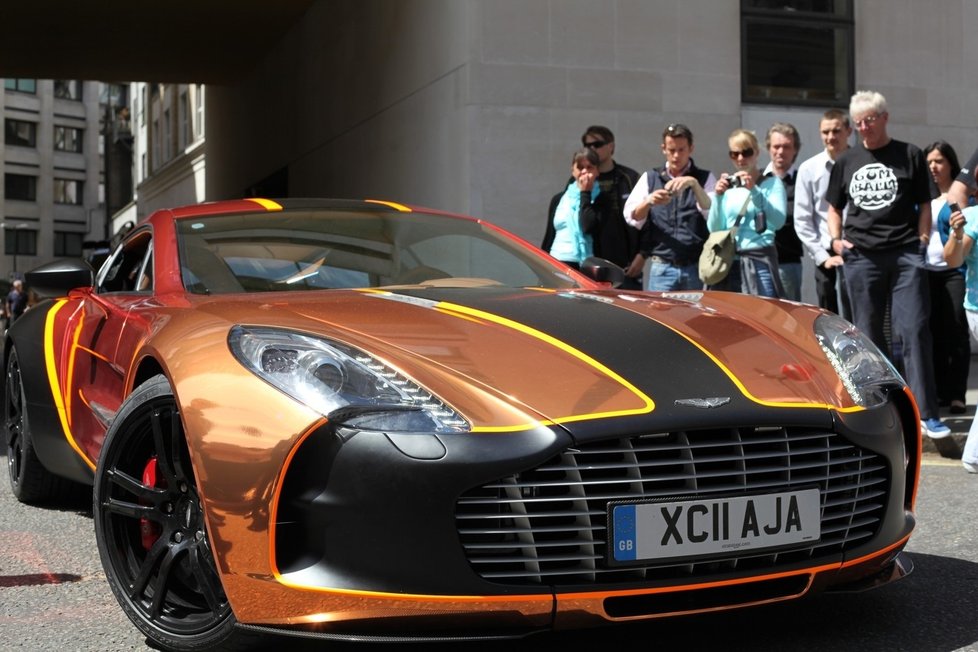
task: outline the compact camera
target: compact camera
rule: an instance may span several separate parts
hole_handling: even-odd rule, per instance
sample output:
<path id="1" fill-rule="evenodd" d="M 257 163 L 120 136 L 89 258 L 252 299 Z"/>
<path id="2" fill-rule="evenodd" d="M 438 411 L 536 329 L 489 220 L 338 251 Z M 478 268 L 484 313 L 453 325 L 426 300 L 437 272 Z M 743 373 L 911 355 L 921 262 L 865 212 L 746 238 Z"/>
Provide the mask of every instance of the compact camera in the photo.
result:
<path id="1" fill-rule="evenodd" d="M 735 175 L 728 175 L 727 179 L 729 184 L 730 188 L 744 187 L 745 183 L 743 177 Z"/>

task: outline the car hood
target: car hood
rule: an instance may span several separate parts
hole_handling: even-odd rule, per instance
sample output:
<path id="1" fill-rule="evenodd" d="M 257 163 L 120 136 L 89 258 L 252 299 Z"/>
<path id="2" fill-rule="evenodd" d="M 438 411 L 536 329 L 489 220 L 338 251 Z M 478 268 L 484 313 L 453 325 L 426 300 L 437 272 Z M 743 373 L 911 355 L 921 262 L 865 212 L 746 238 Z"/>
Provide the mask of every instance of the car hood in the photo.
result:
<path id="1" fill-rule="evenodd" d="M 333 338 L 370 352 L 443 399 L 466 417 L 476 430 L 515 430 L 544 422 L 561 424 L 610 423 L 609 417 L 687 423 L 693 413 L 700 419 L 716 407 L 747 411 L 759 406 L 804 409 L 852 408 L 852 402 L 813 335 L 813 323 L 821 311 L 810 306 L 722 292 L 657 294 L 637 292 L 495 288 L 449 288 L 405 287 L 386 290 L 336 291 L 222 297 L 202 301 L 197 309 L 234 323 L 290 328 Z"/>

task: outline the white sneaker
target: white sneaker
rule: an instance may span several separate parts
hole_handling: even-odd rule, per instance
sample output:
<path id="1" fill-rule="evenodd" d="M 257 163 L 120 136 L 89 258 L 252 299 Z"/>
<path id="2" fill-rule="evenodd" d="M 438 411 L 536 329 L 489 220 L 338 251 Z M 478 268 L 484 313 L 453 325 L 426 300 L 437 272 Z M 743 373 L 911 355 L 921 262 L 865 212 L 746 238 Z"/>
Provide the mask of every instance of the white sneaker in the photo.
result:
<path id="1" fill-rule="evenodd" d="M 965 461 L 961 461 L 963 466 L 968 473 L 978 473 L 978 465 L 974 464 Z"/>

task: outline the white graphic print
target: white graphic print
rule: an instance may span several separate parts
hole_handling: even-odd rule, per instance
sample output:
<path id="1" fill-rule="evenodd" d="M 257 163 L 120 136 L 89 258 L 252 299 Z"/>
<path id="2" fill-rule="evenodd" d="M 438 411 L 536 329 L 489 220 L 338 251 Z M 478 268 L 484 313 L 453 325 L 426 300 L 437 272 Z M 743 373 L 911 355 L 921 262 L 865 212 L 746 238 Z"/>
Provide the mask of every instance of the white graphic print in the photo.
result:
<path id="1" fill-rule="evenodd" d="M 849 194 L 855 205 L 865 210 L 877 210 L 891 205 L 896 198 L 898 186 L 897 178 L 891 169 L 880 163 L 873 163 L 864 166 L 855 172 L 850 182 L 849 189 Z"/>

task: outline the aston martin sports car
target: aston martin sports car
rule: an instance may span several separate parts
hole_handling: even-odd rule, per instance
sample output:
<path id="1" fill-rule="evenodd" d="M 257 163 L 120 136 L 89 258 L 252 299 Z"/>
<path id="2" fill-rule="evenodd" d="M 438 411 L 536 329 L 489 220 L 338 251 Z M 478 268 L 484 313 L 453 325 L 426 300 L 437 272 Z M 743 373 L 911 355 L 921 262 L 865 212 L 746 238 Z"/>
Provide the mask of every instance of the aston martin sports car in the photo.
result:
<path id="1" fill-rule="evenodd" d="M 130 231 L 97 272 L 82 261 L 61 260 L 29 272 L 26 282 L 41 299 L 7 331 L 4 350 L 7 459 L 12 492 L 24 503 L 52 503 L 75 491 L 91 491 L 97 545 L 112 592 L 130 619 L 158 648 L 176 650 L 221 649 L 284 634 L 327 640 L 455 640 L 511 637 L 796 599 L 819 590 L 864 590 L 902 577 L 913 567 L 903 551 L 913 529 L 921 449 L 917 405 L 899 373 L 854 325 L 809 305 L 721 292 L 653 293 L 617 290 L 621 269 L 592 258 L 575 271 L 487 221 L 381 201 L 244 199 L 158 211 Z"/>

